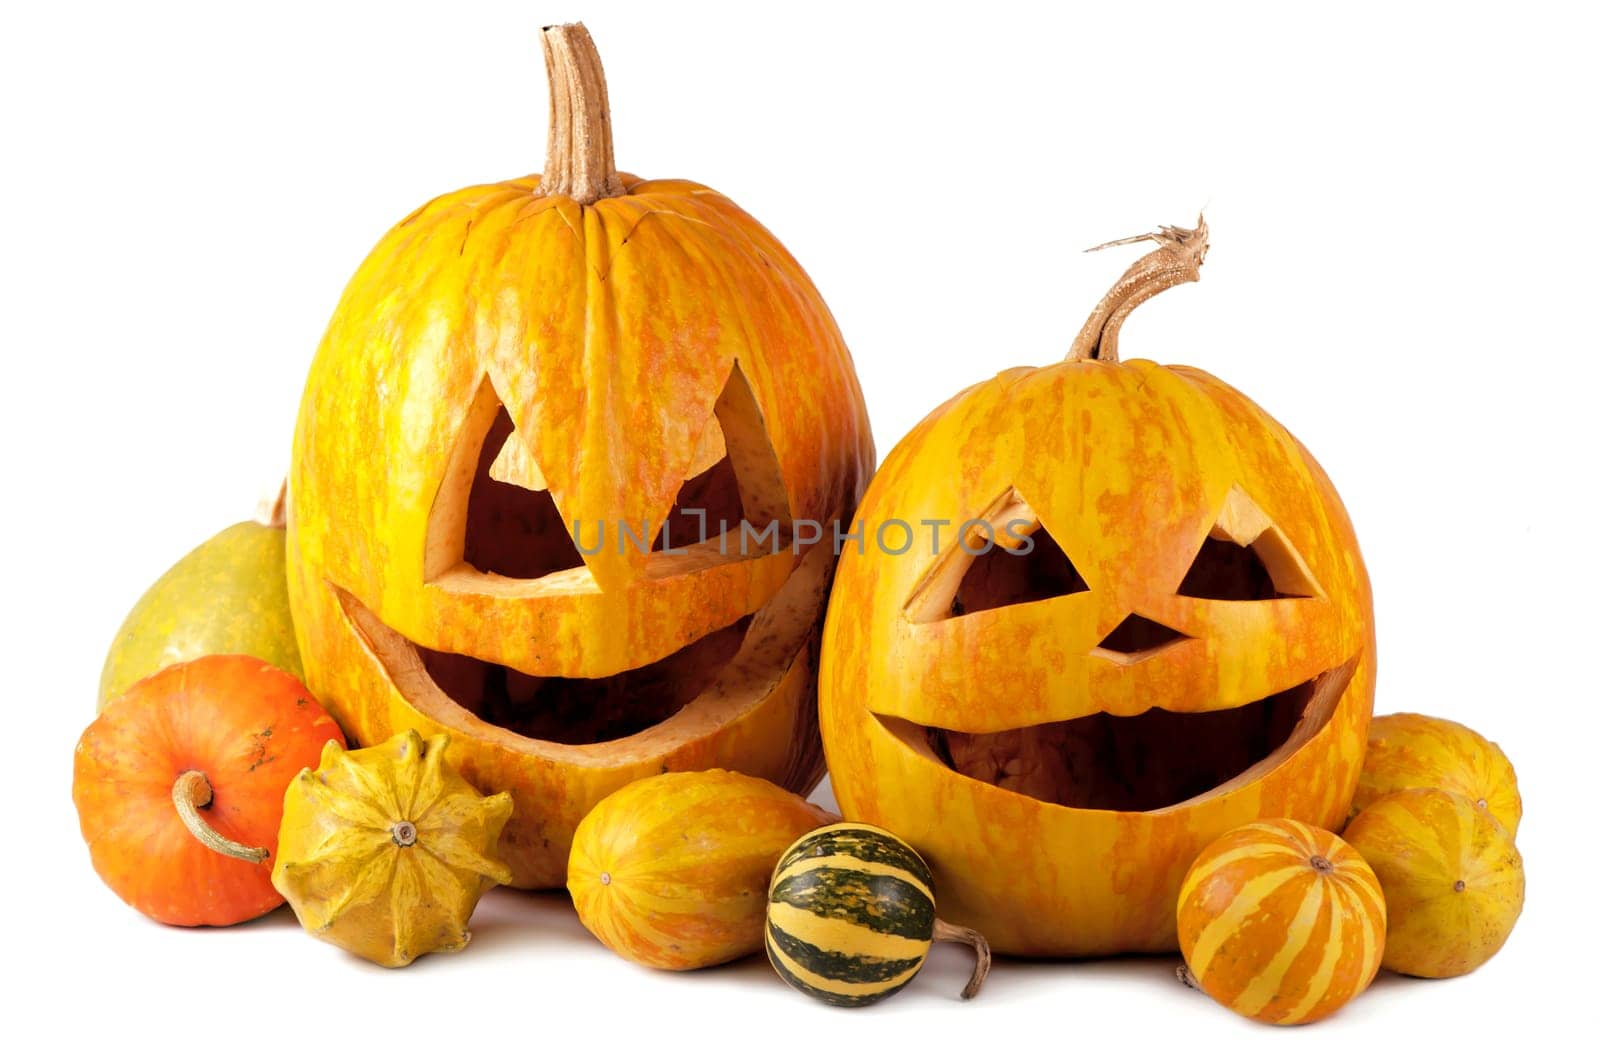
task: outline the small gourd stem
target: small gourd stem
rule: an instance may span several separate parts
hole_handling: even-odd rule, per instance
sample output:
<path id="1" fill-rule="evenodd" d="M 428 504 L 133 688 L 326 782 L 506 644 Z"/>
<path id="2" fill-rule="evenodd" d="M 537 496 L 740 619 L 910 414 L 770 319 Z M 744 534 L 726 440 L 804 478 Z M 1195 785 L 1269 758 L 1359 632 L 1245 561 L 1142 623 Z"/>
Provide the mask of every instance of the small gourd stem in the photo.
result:
<path id="1" fill-rule="evenodd" d="M 286 528 L 286 510 L 288 482 L 286 478 L 274 494 L 263 498 L 258 505 L 256 513 L 256 522 L 268 528 L 281 530 Z"/>
<path id="2" fill-rule="evenodd" d="M 971 999 L 979 992 L 991 968 L 992 958 L 990 947 L 983 935 L 975 930 L 952 924 L 936 918 L 934 924 L 933 939 L 937 942 L 958 942 L 968 945 L 975 951 L 976 957 L 973 973 L 961 994 L 963 1000 Z"/>
<path id="3" fill-rule="evenodd" d="M 1193 229 L 1165 225 L 1156 231 L 1099 245 L 1088 251 L 1147 241 L 1154 241 L 1159 247 L 1133 263 L 1092 312 L 1069 351 L 1067 359 L 1086 359 L 1113 362 L 1118 361 L 1118 344 L 1120 329 L 1133 310 L 1152 297 L 1173 286 L 1199 279 L 1199 270 L 1209 246 L 1209 229 L 1202 215 Z"/>
<path id="4" fill-rule="evenodd" d="M 607 90 L 599 54 L 590 35 L 581 23 L 544 27 L 541 37 L 548 78 L 551 105 L 546 165 L 538 190 L 540 195 L 562 195 L 586 206 L 606 197 L 622 195 L 625 191 L 615 166 Z"/>
<path id="5" fill-rule="evenodd" d="M 216 853 L 256 864 L 266 861 L 270 855 L 269 849 L 245 846 L 220 834 L 200 816 L 199 809 L 209 805 L 213 798 L 212 788 L 206 774 L 197 770 L 188 770 L 178 776 L 172 788 L 172 799 L 180 819 L 196 839 Z"/>
<path id="6" fill-rule="evenodd" d="M 1181 964 L 1176 967 L 1175 972 L 1176 977 L 1180 983 L 1189 988 L 1195 990 L 1203 990 L 1195 976 L 1187 964 Z"/>

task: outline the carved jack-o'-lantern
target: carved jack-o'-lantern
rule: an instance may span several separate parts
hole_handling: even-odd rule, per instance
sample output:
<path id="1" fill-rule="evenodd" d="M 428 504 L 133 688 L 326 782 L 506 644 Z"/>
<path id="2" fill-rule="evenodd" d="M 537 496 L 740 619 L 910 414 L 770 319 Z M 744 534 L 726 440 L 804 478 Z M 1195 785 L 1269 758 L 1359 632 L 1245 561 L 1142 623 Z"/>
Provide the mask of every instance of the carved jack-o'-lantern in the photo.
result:
<path id="1" fill-rule="evenodd" d="M 451 735 L 450 757 L 480 789 L 512 792 L 515 808 L 500 847 L 519 887 L 563 884 L 572 830 L 592 804 L 630 780 L 667 770 L 725 766 L 806 792 L 822 772 L 815 717 L 814 660 L 832 551 L 772 549 L 795 523 L 849 516 L 874 461 L 866 416 L 850 357 L 824 304 L 799 266 L 766 230 L 719 194 L 687 181 L 644 181 L 614 172 L 602 71 L 588 35 L 576 25 L 545 30 L 553 110 L 547 174 L 454 192 L 429 202 L 386 235 L 347 286 L 310 373 L 294 441 L 289 542 L 290 593 L 309 685 L 363 746 L 407 729 Z"/>
<path id="2" fill-rule="evenodd" d="M 930 861 L 945 918 L 978 928 L 1003 952 L 1066 955 L 1175 949 L 1175 898 L 1191 859 L 1222 831 L 1258 818 L 1288 816 L 1332 828 L 1342 823 L 1357 782 L 1373 694 L 1375 654 L 1369 584 L 1348 517 L 1327 477 L 1297 440 L 1241 394 L 1199 369 L 1116 359 L 1117 330 L 1131 309 L 1169 285 L 1196 278 L 1208 237 L 1203 220 L 1196 230 L 1169 228 L 1149 236 L 1161 246 L 1130 269 L 1090 319 L 1067 361 L 1052 366 L 1010 370 L 955 397 L 924 420 L 889 456 L 863 500 L 864 552 L 842 556 L 823 644 L 820 721 L 835 793 L 846 817 L 876 823 L 903 837 Z"/>

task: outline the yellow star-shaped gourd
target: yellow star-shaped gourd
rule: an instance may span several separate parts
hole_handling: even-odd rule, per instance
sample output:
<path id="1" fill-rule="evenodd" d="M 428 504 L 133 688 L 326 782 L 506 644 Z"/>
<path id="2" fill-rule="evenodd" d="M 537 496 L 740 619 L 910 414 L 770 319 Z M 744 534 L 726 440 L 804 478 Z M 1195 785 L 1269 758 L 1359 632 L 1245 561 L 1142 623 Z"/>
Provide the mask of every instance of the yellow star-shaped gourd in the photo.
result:
<path id="1" fill-rule="evenodd" d="M 389 967 L 402 967 L 428 952 L 461 950 L 469 940 L 468 921 L 482 893 L 511 879 L 509 868 L 497 859 L 497 840 L 513 808 L 509 793 L 484 797 L 443 759 L 448 737 L 422 738 L 414 729 L 368 749 L 345 751 L 332 741 L 324 747 L 318 768 L 301 770 L 286 792 L 272 884 L 289 902 L 305 930 L 364 958 Z"/>

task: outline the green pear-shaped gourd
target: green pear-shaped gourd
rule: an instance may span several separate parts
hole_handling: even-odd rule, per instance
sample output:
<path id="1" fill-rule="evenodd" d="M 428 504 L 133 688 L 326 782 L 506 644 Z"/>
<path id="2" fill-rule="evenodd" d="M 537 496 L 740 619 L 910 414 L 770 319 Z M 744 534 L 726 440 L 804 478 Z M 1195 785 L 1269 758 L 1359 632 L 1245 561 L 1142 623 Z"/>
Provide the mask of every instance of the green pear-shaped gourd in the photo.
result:
<path id="1" fill-rule="evenodd" d="M 210 654 L 246 654 L 301 678 L 303 672 L 288 604 L 282 495 L 264 508 L 260 518 L 229 526 L 184 556 L 150 587 L 131 610 L 111 644 L 101 676 L 96 712 L 133 683 L 170 665 Z"/>

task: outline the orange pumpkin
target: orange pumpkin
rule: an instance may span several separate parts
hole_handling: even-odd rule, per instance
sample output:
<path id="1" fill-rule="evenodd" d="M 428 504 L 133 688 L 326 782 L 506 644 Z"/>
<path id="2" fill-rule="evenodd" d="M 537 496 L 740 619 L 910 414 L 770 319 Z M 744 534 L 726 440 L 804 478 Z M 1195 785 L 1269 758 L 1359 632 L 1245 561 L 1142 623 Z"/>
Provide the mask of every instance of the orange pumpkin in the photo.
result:
<path id="1" fill-rule="evenodd" d="M 309 685 L 363 745 L 407 729 L 451 736 L 451 758 L 481 790 L 512 792 L 516 809 L 500 844 L 518 887 L 561 886 L 575 825 L 598 800 L 635 778 L 722 765 L 806 793 L 823 771 L 815 718 L 815 648 L 833 555 L 806 524 L 849 515 L 874 462 L 869 428 L 852 361 L 828 310 L 802 269 L 773 236 L 726 198 L 689 180 L 648 181 L 614 171 L 604 81 L 589 35 L 571 25 L 544 31 L 554 106 L 547 173 L 444 194 L 418 209 L 383 238 L 348 285 L 312 367 L 296 429 L 290 491 L 289 592 Z"/>
<path id="2" fill-rule="evenodd" d="M 1203 850 L 1183 881 L 1177 908 L 1178 934 L 1189 977 L 1214 1000 L 1251 1019 L 1283 1025 L 1309 1023 L 1331 1014 L 1364 990 L 1375 976 L 1384 948 L 1386 925 L 1385 899 L 1373 871 L 1355 850 L 1330 832 L 1288 819 L 1276 819 L 1248 825 L 1225 834 Z"/>
<path id="3" fill-rule="evenodd" d="M 302 768 L 315 765 L 326 742 L 345 743 L 339 728 L 296 678 L 255 658 L 241 655 L 213 655 L 174 665 L 127 688 L 84 732 L 76 749 L 72 795 L 96 872 L 124 901 L 149 917 L 175 926 L 231 925 L 263 914 L 283 903 L 270 880 L 285 788 Z"/>
<path id="4" fill-rule="evenodd" d="M 1160 246 L 1133 266 L 1092 315 L 1066 362 L 1007 371 L 958 395 L 931 414 L 891 452 L 861 504 L 865 549 L 843 553 L 830 603 L 820 682 L 821 725 L 835 793 L 845 817 L 877 824 L 904 838 L 931 863 L 947 919 L 979 929 L 1000 952 L 1059 956 L 1173 949 L 1174 904 L 1184 871 L 1202 847 L 1228 829 L 1267 816 L 1289 816 L 1331 828 L 1342 824 L 1356 785 L 1372 702 L 1375 662 L 1371 592 L 1350 520 L 1327 476 L 1292 434 L 1234 389 L 1199 369 L 1116 359 L 1116 331 L 1130 310 L 1162 288 L 1196 277 L 1208 240 L 1204 221 L 1194 230 L 1169 228 L 1148 237 Z"/>

